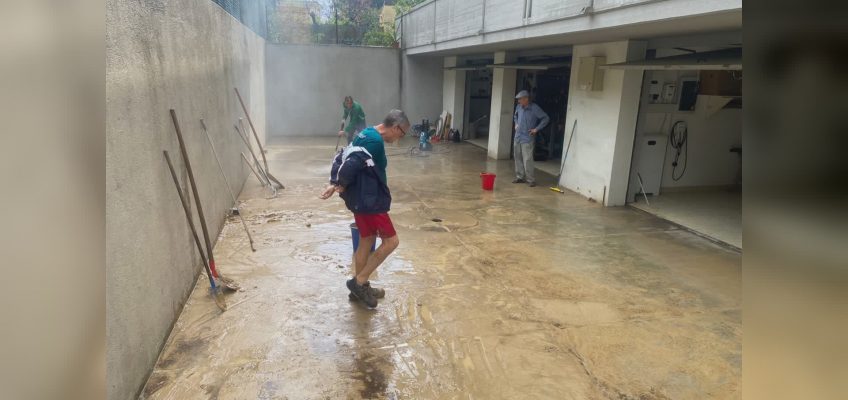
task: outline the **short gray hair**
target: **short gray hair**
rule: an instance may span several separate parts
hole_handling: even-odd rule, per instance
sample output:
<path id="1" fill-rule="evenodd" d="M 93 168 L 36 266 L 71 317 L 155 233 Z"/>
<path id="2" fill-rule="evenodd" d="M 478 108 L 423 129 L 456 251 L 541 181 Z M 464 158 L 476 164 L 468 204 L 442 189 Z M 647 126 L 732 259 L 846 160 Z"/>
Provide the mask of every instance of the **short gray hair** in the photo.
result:
<path id="1" fill-rule="evenodd" d="M 405 113 L 401 110 L 397 109 L 393 109 L 387 114 L 383 121 L 383 125 L 390 127 L 406 125 L 410 125 L 408 118 Z"/>

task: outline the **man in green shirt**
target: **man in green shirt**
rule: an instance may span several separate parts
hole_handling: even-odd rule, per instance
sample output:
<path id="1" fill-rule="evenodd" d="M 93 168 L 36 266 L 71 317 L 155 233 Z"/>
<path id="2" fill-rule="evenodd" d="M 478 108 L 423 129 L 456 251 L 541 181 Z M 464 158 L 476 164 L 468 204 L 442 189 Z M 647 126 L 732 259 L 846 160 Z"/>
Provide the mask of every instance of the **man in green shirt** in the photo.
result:
<path id="1" fill-rule="evenodd" d="M 346 136 L 348 144 L 352 142 L 355 136 L 366 127 L 365 114 L 360 104 L 354 101 L 351 96 L 346 96 L 343 103 L 343 113 L 342 126 L 344 129 L 339 131 L 338 136 Z M 345 127 L 345 120 L 349 120 L 348 121 Z"/>

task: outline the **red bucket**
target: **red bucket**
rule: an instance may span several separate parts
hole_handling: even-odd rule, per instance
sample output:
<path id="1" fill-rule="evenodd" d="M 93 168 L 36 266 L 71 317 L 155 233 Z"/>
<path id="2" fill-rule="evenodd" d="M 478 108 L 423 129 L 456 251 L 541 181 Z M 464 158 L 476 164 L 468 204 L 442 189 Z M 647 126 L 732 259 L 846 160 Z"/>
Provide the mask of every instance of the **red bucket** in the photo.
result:
<path id="1" fill-rule="evenodd" d="M 493 173 L 483 172 L 480 175 L 482 183 L 482 189 L 485 190 L 493 190 L 496 174 Z"/>

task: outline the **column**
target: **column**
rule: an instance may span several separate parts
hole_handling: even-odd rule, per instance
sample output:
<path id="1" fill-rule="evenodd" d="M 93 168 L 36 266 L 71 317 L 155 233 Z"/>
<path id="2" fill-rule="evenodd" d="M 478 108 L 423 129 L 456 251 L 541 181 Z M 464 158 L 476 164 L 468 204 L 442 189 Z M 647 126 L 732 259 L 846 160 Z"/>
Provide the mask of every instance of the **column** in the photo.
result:
<path id="1" fill-rule="evenodd" d="M 646 46 L 645 42 L 625 40 L 614 42 L 574 45 L 572 55 L 571 77 L 566 120 L 566 133 L 573 136 L 570 150 L 565 160 L 560 185 L 609 206 L 625 205 L 625 201 L 639 105 L 643 72 L 639 70 L 580 68 L 583 63 L 594 65 L 599 62 L 609 64 L 644 59 Z M 590 90 L 579 84 L 580 80 L 592 80 L 599 84 Z M 576 119 L 577 123 L 575 133 L 570 132 Z M 595 57 L 605 57 L 601 61 Z"/>
<path id="2" fill-rule="evenodd" d="M 465 90 L 466 86 L 465 82 L 466 76 L 466 71 L 459 71 L 451 69 L 445 69 L 443 77 L 443 109 L 450 113 L 452 117 L 451 127 L 463 131 L 464 127 Z M 458 56 L 444 57 L 444 68 L 454 67 L 458 65 Z"/>
<path id="3" fill-rule="evenodd" d="M 513 115 L 515 104 L 514 97 L 516 93 L 516 69 L 495 68 L 493 72 L 493 79 L 490 116 L 488 151 L 488 157 L 495 159 L 509 159 L 511 147 L 513 128 Z M 494 64 L 500 64 L 514 61 L 514 56 L 505 52 L 495 52 L 494 57 Z"/>

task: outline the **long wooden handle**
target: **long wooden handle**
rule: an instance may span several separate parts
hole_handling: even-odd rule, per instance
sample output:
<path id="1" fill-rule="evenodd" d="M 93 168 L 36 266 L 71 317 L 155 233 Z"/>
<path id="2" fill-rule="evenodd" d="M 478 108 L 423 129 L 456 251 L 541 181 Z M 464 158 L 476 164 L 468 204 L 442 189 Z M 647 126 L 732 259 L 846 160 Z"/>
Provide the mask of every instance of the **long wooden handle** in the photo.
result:
<path id="1" fill-rule="evenodd" d="M 208 263 L 212 274 L 216 278 L 219 276 L 215 267 L 214 257 L 212 251 L 212 246 L 209 237 L 208 228 L 205 219 L 195 179 L 181 131 L 177 118 L 176 113 L 174 109 L 170 109 L 170 113 L 178 140 L 182 157 L 187 170 L 189 181 L 198 211 L 199 216 L 207 252 Z"/>
<path id="2" fill-rule="evenodd" d="M 165 149 L 163 152 L 178 194 L 189 226 L 192 234 L 205 269 L 209 279 L 211 288 L 214 290 L 216 287 L 213 277 L 208 265 L 208 261 L 203 250 L 203 246 L 200 241 L 189 209 L 188 203 L 183 194 L 178 179 L 168 153 Z"/>
<path id="3" fill-rule="evenodd" d="M 267 171 L 269 170 L 267 161 L 264 150 L 261 143 L 251 118 L 243 100 L 237 88 L 234 88 L 236 94 L 243 110 L 248 121 L 251 129 L 259 147 L 265 169 Z"/>

